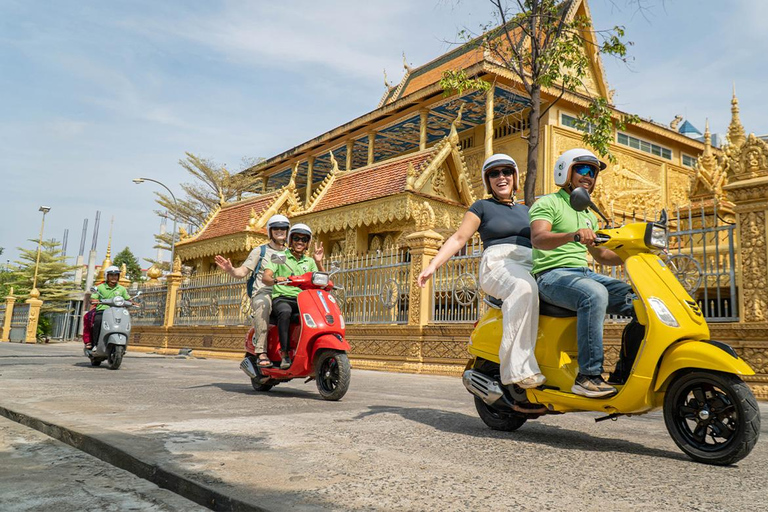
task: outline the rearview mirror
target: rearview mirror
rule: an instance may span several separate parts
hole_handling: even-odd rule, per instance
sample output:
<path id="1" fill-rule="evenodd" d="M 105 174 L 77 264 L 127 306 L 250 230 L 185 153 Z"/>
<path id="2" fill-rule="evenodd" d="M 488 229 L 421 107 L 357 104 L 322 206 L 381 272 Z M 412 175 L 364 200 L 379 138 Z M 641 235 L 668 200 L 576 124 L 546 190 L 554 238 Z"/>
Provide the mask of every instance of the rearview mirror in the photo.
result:
<path id="1" fill-rule="evenodd" d="M 586 189 L 581 187 L 576 187 L 570 194 L 570 204 L 573 209 L 577 211 L 583 211 L 590 207 L 591 202 L 591 198 L 589 193 Z"/>
<path id="2" fill-rule="evenodd" d="M 95 286 L 91 286 L 89 290 L 91 293 L 95 293 L 97 292 L 97 288 Z"/>
<path id="3" fill-rule="evenodd" d="M 284 253 L 273 253 L 270 259 L 272 263 L 279 264 L 285 264 L 286 260 L 286 257 Z"/>

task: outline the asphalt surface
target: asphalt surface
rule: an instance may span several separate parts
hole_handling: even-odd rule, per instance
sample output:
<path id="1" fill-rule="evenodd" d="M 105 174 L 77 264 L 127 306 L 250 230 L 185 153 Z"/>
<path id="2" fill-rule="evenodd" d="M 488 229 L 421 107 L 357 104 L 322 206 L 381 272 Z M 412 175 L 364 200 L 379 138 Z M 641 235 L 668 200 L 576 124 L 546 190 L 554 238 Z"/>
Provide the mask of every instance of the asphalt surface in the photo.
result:
<path id="1" fill-rule="evenodd" d="M 128 352 L 119 371 L 90 367 L 79 343 L 52 345 L 0 344 L 0 349 L 0 407 L 22 418 L 31 418 L 45 429 L 68 432 L 75 445 L 108 452 L 108 457 L 122 456 L 157 469 L 244 505 L 267 510 L 615 510 L 768 510 L 768 403 L 761 403 L 761 437 L 751 455 L 732 467 L 716 467 L 694 463 L 678 449 L 667 433 L 660 412 L 596 424 L 592 413 L 569 414 L 530 421 L 513 434 L 491 431 L 478 418 L 471 399 L 458 378 L 359 371 L 353 370 L 351 390 L 341 402 L 322 401 L 313 384 L 299 381 L 279 385 L 267 393 L 255 392 L 235 361 L 174 357 Z M 1 449 L 0 504 L 16 480 L 5 468 L 9 456 L 32 466 L 31 454 L 9 448 L 6 440 Z M 121 478 L 113 491 L 135 496 L 139 485 Z M 49 476 L 32 472 L 29 479 L 44 482 Z M 51 464 L 50 472 L 63 472 L 66 480 L 70 471 Z"/>

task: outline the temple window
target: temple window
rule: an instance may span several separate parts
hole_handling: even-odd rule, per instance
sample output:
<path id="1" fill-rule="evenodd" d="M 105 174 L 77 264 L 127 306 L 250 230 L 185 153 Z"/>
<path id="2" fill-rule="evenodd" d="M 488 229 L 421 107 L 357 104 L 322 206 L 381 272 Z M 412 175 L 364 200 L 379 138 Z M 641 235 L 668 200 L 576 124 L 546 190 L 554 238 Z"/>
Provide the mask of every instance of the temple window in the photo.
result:
<path id="1" fill-rule="evenodd" d="M 697 165 L 697 159 L 688 155 L 684 154 L 682 154 L 682 163 L 683 165 L 688 167 L 695 168 Z"/>
<path id="2" fill-rule="evenodd" d="M 494 129 L 494 139 L 498 139 L 521 132 L 529 128 L 529 123 L 527 118 L 523 118 L 516 121 L 509 122 L 505 122 Z"/>
<path id="3" fill-rule="evenodd" d="M 672 160 L 672 153 L 670 149 L 662 147 L 644 140 L 639 139 L 620 132 L 617 135 L 617 143 L 648 153 L 661 157 L 668 160 Z"/>
<path id="4" fill-rule="evenodd" d="M 471 136 L 465 137 L 466 138 L 460 140 L 459 145 L 462 150 L 465 150 L 474 146 L 474 135 L 469 135 Z"/>
<path id="5" fill-rule="evenodd" d="M 583 131 L 577 124 L 577 118 L 566 114 L 561 114 L 561 125 L 571 128 L 576 130 Z M 587 127 L 588 133 L 594 133 L 594 127 L 592 123 L 589 123 Z"/>

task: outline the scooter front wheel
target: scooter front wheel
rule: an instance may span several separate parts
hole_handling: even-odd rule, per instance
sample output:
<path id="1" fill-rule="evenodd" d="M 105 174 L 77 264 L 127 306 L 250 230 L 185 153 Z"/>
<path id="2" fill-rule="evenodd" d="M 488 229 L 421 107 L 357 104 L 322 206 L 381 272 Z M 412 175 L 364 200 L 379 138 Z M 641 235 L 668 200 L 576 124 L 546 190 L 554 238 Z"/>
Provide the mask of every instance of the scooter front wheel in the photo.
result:
<path id="1" fill-rule="evenodd" d="M 494 430 L 505 431 L 509 432 L 519 429 L 527 420 L 527 418 L 509 413 L 502 412 L 489 406 L 479 397 L 474 398 L 476 409 L 482 421 L 490 428 Z"/>
<path id="2" fill-rule="evenodd" d="M 114 370 L 118 370 L 122 362 L 123 356 L 125 351 L 125 347 L 120 345 L 111 345 L 107 361 L 109 369 Z"/>
<path id="3" fill-rule="evenodd" d="M 664 401 L 664 417 L 666 426 L 671 436 L 679 448 L 696 461 L 716 465 L 730 465 L 747 456 L 755 445 L 759 435 L 760 425 L 760 416 L 756 399 L 747 385 L 738 376 L 712 371 L 694 371 L 682 375 L 674 380 L 668 388 Z"/>
<path id="4" fill-rule="evenodd" d="M 321 395 L 325 400 L 336 401 L 341 399 L 347 393 L 351 378 L 351 366 L 347 355 L 343 352 L 339 352 L 332 350 L 326 350 L 319 354 L 316 359 L 314 365 L 317 389 Z"/>

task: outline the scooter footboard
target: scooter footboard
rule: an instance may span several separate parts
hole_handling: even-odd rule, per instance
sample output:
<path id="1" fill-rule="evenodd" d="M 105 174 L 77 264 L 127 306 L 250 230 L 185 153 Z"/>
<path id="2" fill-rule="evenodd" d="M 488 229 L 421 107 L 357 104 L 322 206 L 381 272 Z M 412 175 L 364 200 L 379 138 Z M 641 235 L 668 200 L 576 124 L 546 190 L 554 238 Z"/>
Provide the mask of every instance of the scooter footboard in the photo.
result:
<path id="1" fill-rule="evenodd" d="M 741 376 L 754 375 L 754 371 L 745 361 L 738 357 L 733 349 L 725 343 L 705 340 L 701 341 L 683 340 L 672 345 L 664 352 L 654 385 L 654 391 L 659 391 L 674 373 L 683 369 L 704 369 L 730 373 Z"/>

